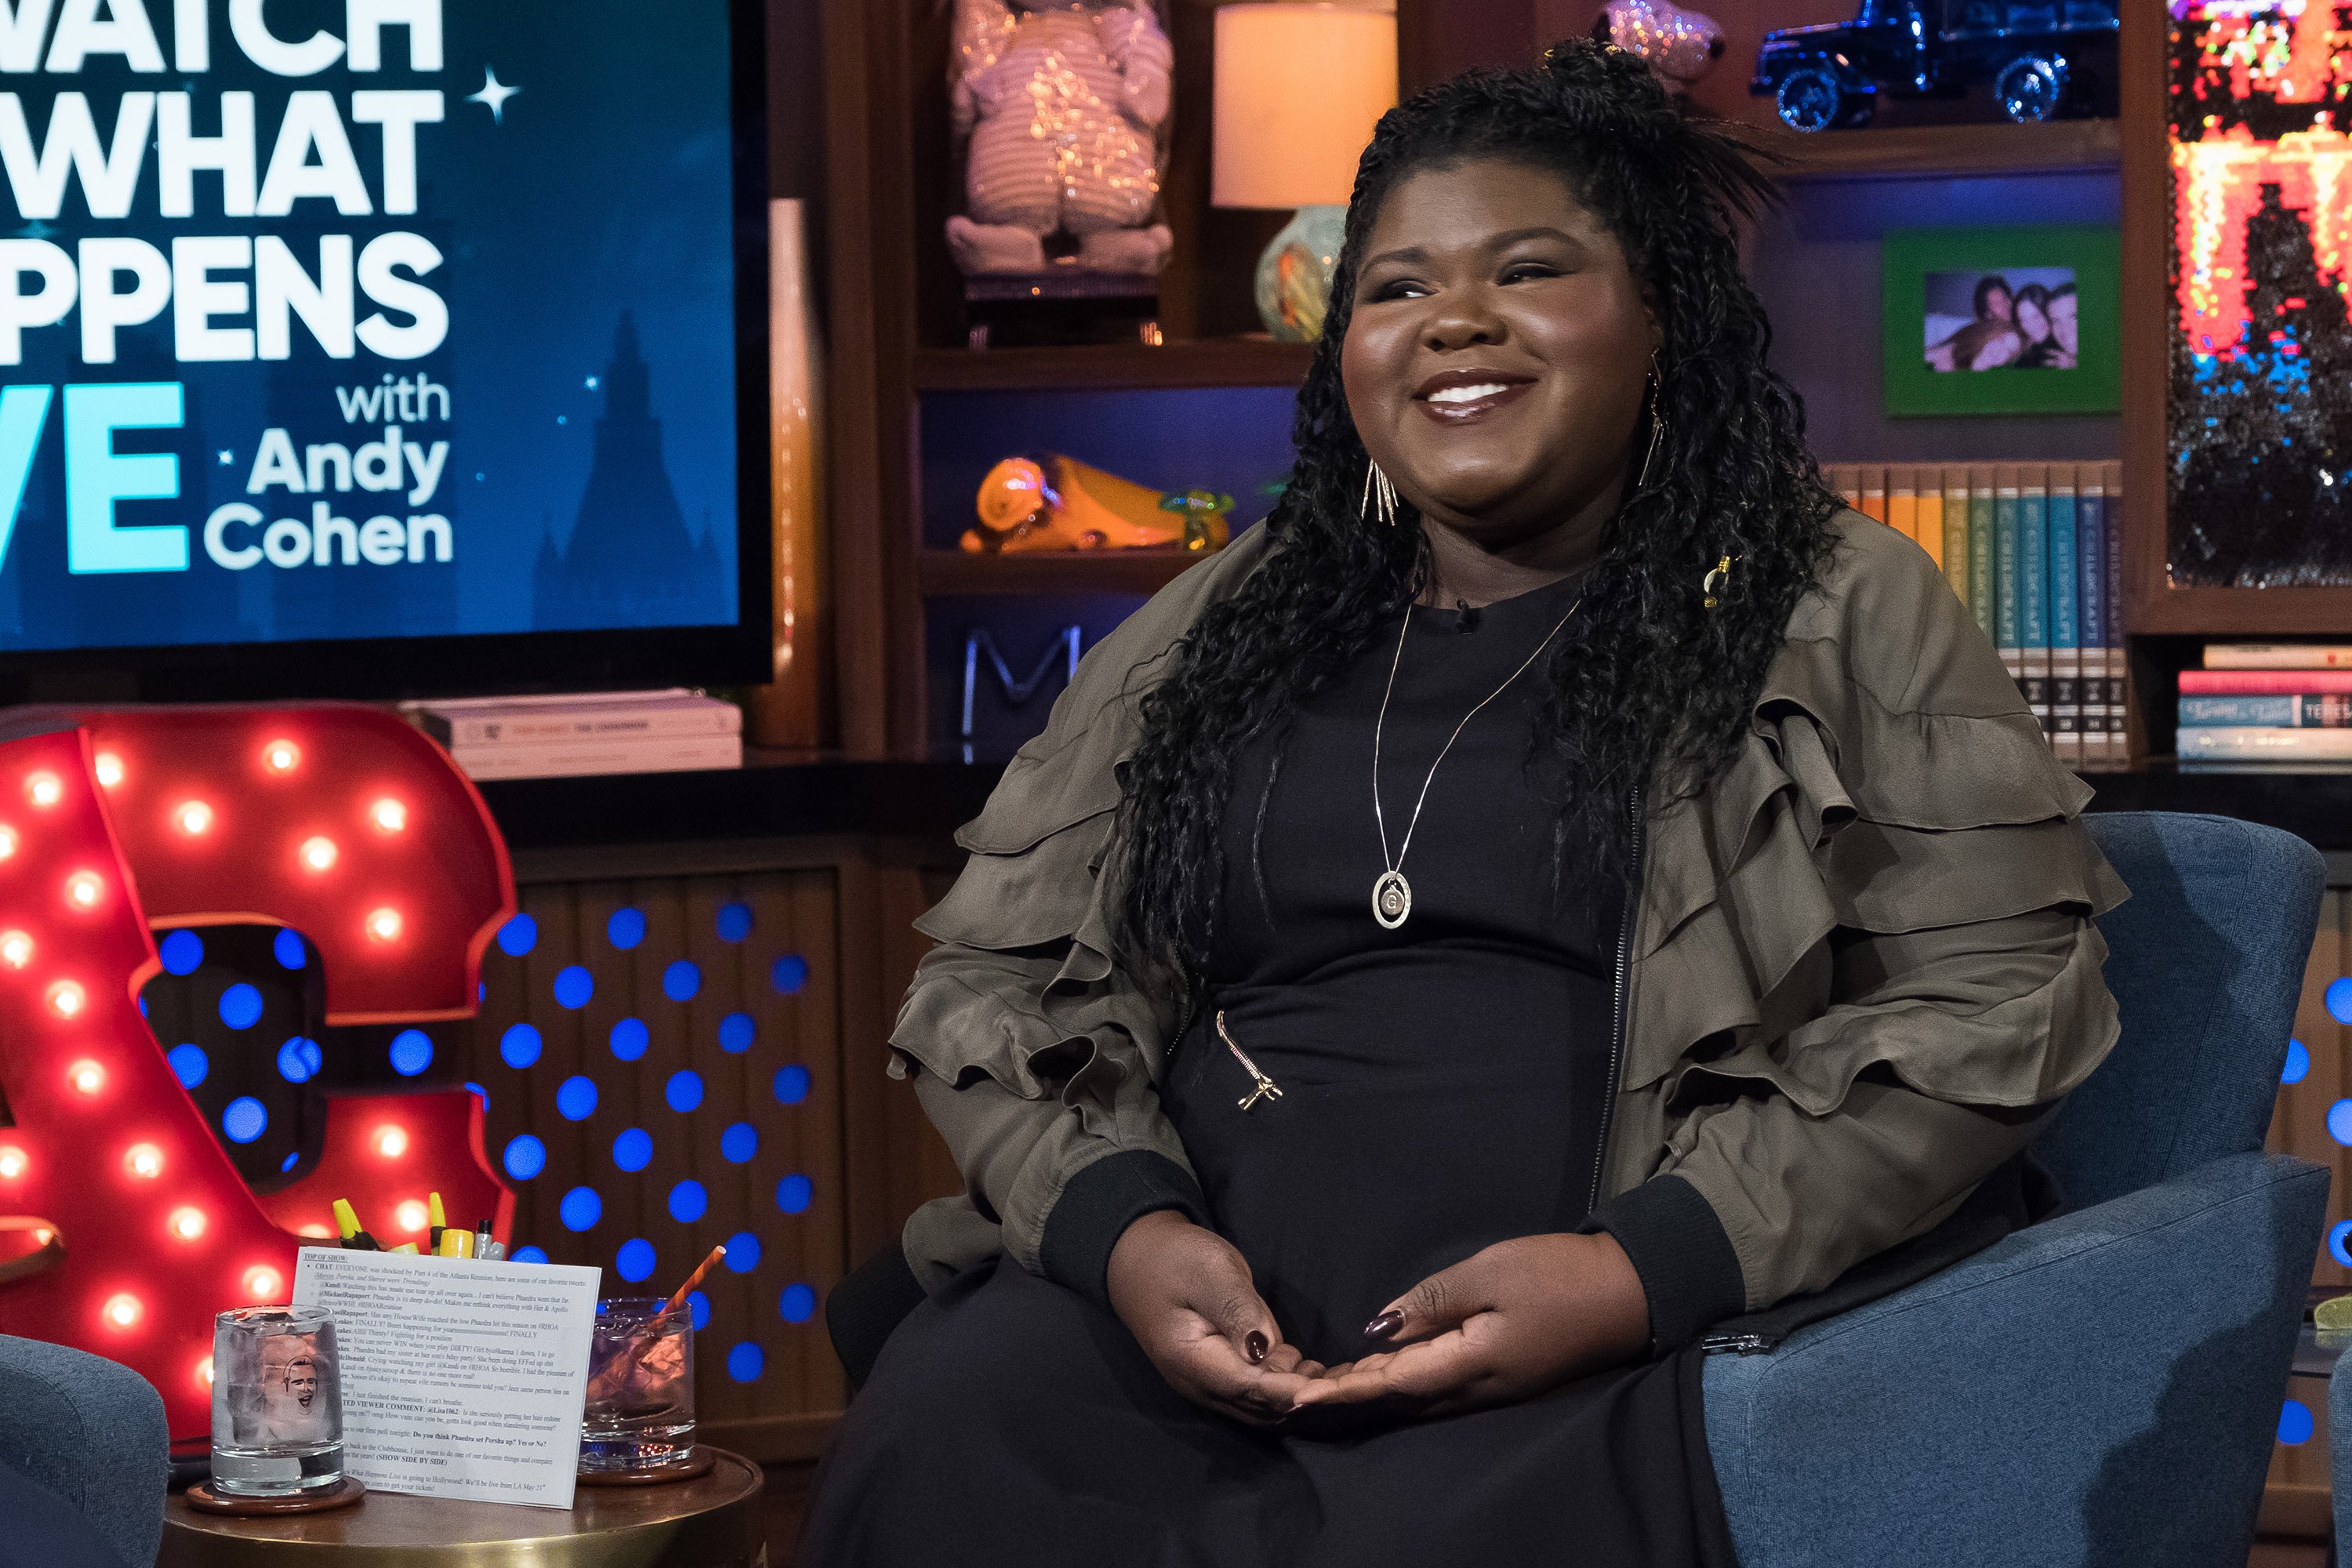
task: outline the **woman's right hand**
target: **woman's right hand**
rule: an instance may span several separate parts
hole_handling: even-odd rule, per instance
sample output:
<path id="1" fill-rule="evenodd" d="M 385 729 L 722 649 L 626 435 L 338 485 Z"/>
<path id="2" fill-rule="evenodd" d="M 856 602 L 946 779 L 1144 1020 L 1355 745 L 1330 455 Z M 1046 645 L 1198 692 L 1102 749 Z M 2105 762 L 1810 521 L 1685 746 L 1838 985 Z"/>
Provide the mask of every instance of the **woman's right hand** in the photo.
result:
<path id="1" fill-rule="evenodd" d="M 1298 1392 L 1324 1370 L 1283 1342 L 1279 1327 L 1256 1290 L 1246 1262 L 1232 1243 L 1171 1209 L 1150 1213 L 1129 1226 L 1113 1248 L 1106 1281 L 1111 1305 L 1171 1387 L 1196 1403 L 1255 1426 L 1269 1426 L 1289 1415 Z"/>

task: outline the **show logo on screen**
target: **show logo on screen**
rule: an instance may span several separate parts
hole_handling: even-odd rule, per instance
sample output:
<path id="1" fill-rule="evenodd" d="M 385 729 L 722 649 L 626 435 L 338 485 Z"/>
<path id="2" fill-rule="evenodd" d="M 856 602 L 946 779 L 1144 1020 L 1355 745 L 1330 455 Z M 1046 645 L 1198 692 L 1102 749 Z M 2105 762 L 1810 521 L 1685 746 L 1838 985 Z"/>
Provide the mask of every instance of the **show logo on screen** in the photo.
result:
<path id="1" fill-rule="evenodd" d="M 735 619 L 736 478 L 727 19 L 721 0 L 681 0 L 652 28 L 641 5 L 587 0 L 0 0 L 0 647 L 57 647 L 727 624 Z"/>

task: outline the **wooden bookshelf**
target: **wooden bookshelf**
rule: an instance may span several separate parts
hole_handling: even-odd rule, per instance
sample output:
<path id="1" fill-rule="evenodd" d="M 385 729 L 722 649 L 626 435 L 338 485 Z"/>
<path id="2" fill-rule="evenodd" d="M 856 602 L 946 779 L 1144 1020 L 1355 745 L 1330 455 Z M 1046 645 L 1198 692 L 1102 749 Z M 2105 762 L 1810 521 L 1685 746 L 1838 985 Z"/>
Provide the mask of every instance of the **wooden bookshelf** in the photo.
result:
<path id="1" fill-rule="evenodd" d="M 2068 119 L 2028 125 L 2005 122 L 1855 129 L 1807 135 L 1769 129 L 1755 132 L 1755 142 L 1785 162 L 1779 174 L 1785 180 L 1931 177 L 2108 170 L 2120 165 L 2123 140 L 2120 121 Z"/>
<path id="2" fill-rule="evenodd" d="M 918 581 L 924 595 L 1153 594 L 1206 556 L 1170 550 L 1110 550 L 1086 552 L 1045 552 L 992 554 L 931 549 L 919 552 Z"/>
<path id="3" fill-rule="evenodd" d="M 1313 354 L 1313 345 L 1279 342 L 1266 337 L 1234 337 L 1171 342 L 1160 346 L 1113 344 L 1045 348 L 924 349 L 914 355 L 913 385 L 919 391 L 1051 389 L 1161 389 L 1296 385 L 1302 381 Z"/>

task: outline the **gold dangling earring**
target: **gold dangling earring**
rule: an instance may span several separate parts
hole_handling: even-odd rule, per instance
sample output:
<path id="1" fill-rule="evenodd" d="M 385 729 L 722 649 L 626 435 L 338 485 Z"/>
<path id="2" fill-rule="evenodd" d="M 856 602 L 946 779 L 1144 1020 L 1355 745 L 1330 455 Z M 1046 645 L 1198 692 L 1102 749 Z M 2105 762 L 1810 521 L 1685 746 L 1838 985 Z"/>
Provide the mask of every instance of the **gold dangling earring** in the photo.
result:
<path id="1" fill-rule="evenodd" d="M 1657 352 L 1654 349 L 1651 370 L 1651 407 L 1652 427 L 1644 460 L 1636 482 L 1636 491 L 1647 488 L 1665 430 L 1665 421 L 1661 410 L 1663 396 L 1663 379 Z"/>
<path id="2" fill-rule="evenodd" d="M 1376 462 L 1369 459 L 1363 495 L 1360 504 L 1360 512 L 1369 521 L 1376 520 L 1392 528 L 1397 521 L 1398 497 L 1391 481 Z"/>
<path id="3" fill-rule="evenodd" d="M 1719 606 L 1719 593 L 1727 588 L 1733 562 L 1744 558 L 1725 554 L 1702 578 L 1703 607 L 1712 611 Z"/>

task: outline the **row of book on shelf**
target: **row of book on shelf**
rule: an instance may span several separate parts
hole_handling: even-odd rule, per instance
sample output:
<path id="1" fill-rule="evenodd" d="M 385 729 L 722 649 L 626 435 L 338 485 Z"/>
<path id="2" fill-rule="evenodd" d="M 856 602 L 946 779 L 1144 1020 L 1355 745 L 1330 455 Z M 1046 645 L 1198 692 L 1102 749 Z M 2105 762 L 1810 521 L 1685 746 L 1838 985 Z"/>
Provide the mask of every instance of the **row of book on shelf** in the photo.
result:
<path id="1" fill-rule="evenodd" d="M 2205 764 L 2235 765 L 2250 763 L 2352 763 L 2352 647 L 2290 644 L 2209 644 L 2203 648 L 2202 668 L 2182 670 L 2179 676 L 2177 752 L 2184 769 Z"/>
<path id="2" fill-rule="evenodd" d="M 2086 772 L 2126 767 L 2126 675 L 2121 624 L 2121 464 L 2108 463 L 1831 464 L 1824 475 L 1850 506 L 1914 539 L 1929 555 L 1998 650 L 2061 761 Z"/>

